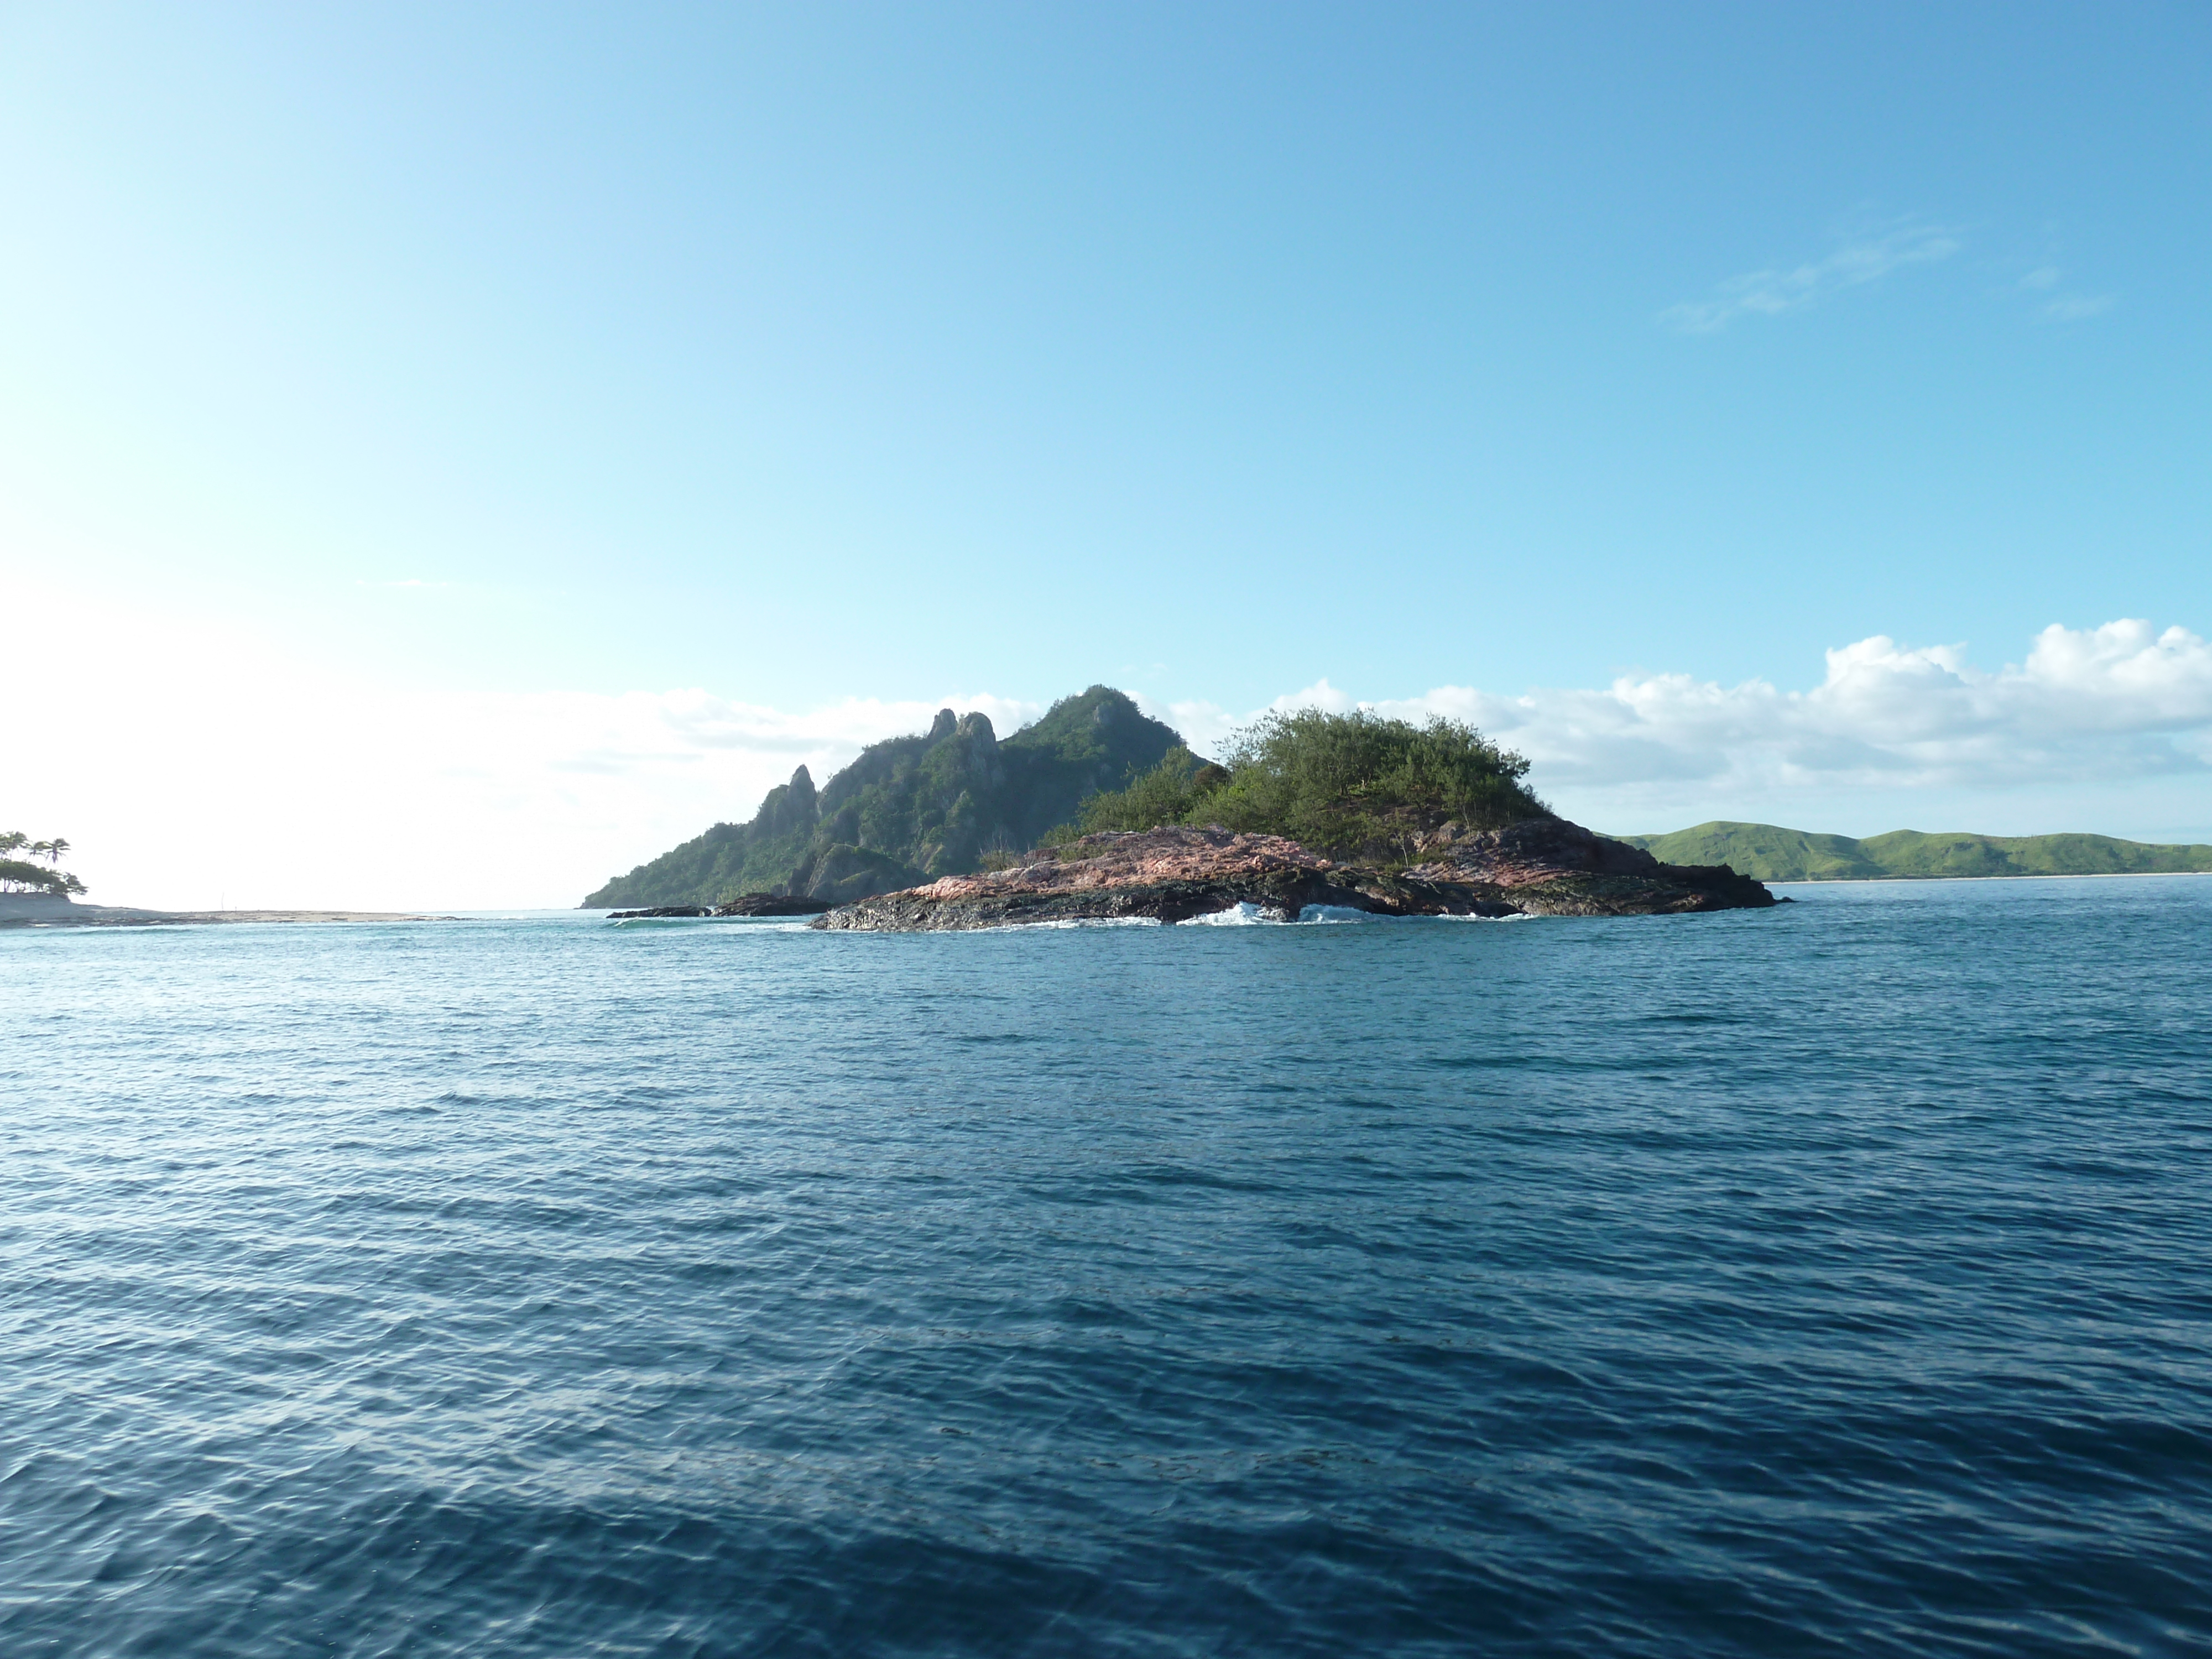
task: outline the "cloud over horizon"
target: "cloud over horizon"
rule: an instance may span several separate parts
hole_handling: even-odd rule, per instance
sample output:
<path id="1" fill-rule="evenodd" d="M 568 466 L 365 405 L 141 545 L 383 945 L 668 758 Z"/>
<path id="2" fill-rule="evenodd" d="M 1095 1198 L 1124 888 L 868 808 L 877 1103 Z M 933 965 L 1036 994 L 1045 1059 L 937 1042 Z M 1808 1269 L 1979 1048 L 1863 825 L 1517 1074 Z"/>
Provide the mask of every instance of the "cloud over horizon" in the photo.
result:
<path id="1" fill-rule="evenodd" d="M 1973 666 L 1958 645 L 1911 648 L 1880 635 L 1826 653 L 1826 677 L 1808 691 L 1786 691 L 1761 678 L 1729 687 L 1681 673 L 1625 674 L 1603 689 L 1536 689 L 1514 696 L 1448 684 L 1413 697 L 1358 702 L 1323 679 L 1270 707 L 1364 708 L 1411 720 L 1438 714 L 1466 721 L 1529 757 L 1538 788 L 1591 811 L 1632 811 L 1710 799 L 1856 791 L 1973 793 L 2212 775 L 2212 645 L 2190 630 L 2129 618 L 2083 630 L 2053 624 L 2036 636 L 2023 662 L 1986 672 Z M 1211 705 L 1177 708 L 1186 729 L 1216 739 L 1237 722 Z"/>
<path id="2" fill-rule="evenodd" d="M 1043 704 L 985 694 L 902 701 L 850 698 L 800 712 L 740 702 L 696 688 L 624 694 L 386 691 L 320 678 L 300 661 L 151 635 L 94 665 L 62 650 L 19 658 L 18 706 L 46 706 L 30 729 L 68 732 L 68 739 L 25 746 L 0 809 L 8 827 L 70 837 L 97 900 L 170 906 L 482 907 L 574 903 L 584 890 L 721 820 L 750 817 L 763 793 L 803 762 L 821 781 L 870 742 L 926 728 L 938 707 L 985 712 L 1004 736 L 1043 712 Z M 1142 702 L 1206 750 L 1255 714 L 1304 705 L 1465 720 L 1531 758 L 1534 786 L 1569 815 L 1612 830 L 1666 829 L 1712 817 L 1822 817 L 1880 800 L 1891 816 L 1936 801 L 1984 811 L 2019 791 L 2078 821 L 2043 826 L 2127 832 L 2111 815 L 2160 788 L 2193 825 L 2212 822 L 2212 645 L 2189 629 L 2128 618 L 2090 629 L 2045 628 L 2019 662 L 1984 671 L 1958 646 L 1910 647 L 1880 635 L 1828 651 L 1820 682 L 1802 691 L 1754 678 L 1730 687 L 1681 672 L 1626 673 L 1602 688 L 1534 689 L 1514 696 L 1449 684 L 1403 698 L 1359 701 L 1324 678 L 1242 715 L 1210 703 Z"/>

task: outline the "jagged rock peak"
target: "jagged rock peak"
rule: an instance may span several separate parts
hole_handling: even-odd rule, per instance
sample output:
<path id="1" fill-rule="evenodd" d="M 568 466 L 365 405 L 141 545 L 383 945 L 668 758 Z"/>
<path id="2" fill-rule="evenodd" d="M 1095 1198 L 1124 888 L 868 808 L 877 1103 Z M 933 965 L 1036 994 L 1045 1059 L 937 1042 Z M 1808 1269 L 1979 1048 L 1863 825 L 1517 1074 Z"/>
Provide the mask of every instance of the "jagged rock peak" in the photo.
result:
<path id="1" fill-rule="evenodd" d="M 713 906 L 750 892 L 811 896 L 840 902 L 977 867 L 993 851 L 1027 845 L 1076 815 L 1085 796 L 1151 770 L 1182 738 L 1170 726 L 1146 717 L 1121 692 L 1103 685 L 1056 702 L 1040 720 L 1000 738 L 988 715 L 947 708 L 916 732 L 871 744 L 832 777 L 817 782 L 803 767 L 770 791 L 750 823 L 722 824 L 610 882 L 589 899 L 590 907 L 635 908 L 681 903 Z"/>

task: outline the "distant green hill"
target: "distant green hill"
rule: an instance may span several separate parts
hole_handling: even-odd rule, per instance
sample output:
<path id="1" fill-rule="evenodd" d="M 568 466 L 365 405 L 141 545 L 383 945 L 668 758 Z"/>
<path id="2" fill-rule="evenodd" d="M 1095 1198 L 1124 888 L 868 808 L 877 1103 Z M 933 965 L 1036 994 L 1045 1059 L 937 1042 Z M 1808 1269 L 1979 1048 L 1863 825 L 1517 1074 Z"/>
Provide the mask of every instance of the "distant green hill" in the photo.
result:
<path id="1" fill-rule="evenodd" d="M 930 732 L 874 744 L 818 791 L 804 765 L 766 796 L 753 820 L 721 824 L 606 884 L 584 900 L 584 908 L 712 904 L 749 890 L 805 895 L 842 902 L 975 868 L 993 851 L 1029 848 L 1048 830 L 1072 818 L 1085 799 L 1154 768 L 1182 739 L 1173 729 L 1143 714 L 1125 694 L 1103 685 L 1055 703 L 1046 717 L 1000 742 L 986 715 L 940 711 Z"/>
<path id="2" fill-rule="evenodd" d="M 1615 836 L 1669 863 L 1731 866 L 1738 873 L 1766 881 L 2108 874 L 2212 872 L 2212 845 L 2153 845 L 2087 834 L 2064 833 L 2019 838 L 1899 830 L 1861 840 L 1753 823 L 1716 821 L 1667 835 Z"/>

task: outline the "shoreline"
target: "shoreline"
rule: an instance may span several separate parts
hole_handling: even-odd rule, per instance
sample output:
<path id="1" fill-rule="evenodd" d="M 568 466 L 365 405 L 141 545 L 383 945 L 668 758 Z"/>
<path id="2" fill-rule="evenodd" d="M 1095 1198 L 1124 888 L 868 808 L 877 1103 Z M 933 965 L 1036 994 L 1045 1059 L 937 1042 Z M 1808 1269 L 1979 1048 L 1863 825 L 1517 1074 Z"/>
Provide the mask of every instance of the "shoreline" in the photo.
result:
<path id="1" fill-rule="evenodd" d="M 256 924 L 308 925 L 368 922 L 424 922 L 459 920 L 455 916 L 417 912 L 368 912 L 337 909 L 228 909 L 211 911 L 167 911 L 134 907 L 69 904 L 64 908 L 48 905 L 8 905 L 4 900 L 31 896 L 0 895 L 0 931 L 15 929 Z"/>
<path id="2" fill-rule="evenodd" d="M 66 910 L 41 906 L 26 914 L 10 915 L 6 898 L 26 898 L 31 895 L 0 895 L 0 931 L 40 928 L 203 926 L 241 924 L 306 925 L 455 921 L 465 918 L 453 915 L 427 912 L 375 912 L 326 908 L 166 911 L 132 907 L 70 904 Z M 2212 871 L 2167 871 L 2164 872 L 2109 872 L 1983 876 L 1889 876 L 1863 878 L 1764 878 L 1765 884 L 1779 887 L 1826 886 L 1924 885 L 1945 883 L 2212 878 Z"/>
<path id="3" fill-rule="evenodd" d="M 2071 880 L 2121 878 L 2177 878 L 2212 877 L 2212 871 L 2163 871 L 2156 872 L 2107 872 L 1978 876 L 1885 876 L 1865 878 L 1761 878 L 1768 885 L 1870 885 L 1889 884 L 1920 884 L 1943 882 Z"/>

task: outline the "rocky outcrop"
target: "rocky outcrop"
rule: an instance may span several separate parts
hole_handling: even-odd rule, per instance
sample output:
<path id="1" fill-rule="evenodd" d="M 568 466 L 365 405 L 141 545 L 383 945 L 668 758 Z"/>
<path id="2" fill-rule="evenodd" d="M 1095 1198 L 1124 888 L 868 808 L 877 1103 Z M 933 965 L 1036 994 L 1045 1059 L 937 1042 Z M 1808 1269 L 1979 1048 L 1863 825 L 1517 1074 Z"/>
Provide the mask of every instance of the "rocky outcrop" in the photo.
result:
<path id="1" fill-rule="evenodd" d="M 834 908 L 830 901 L 812 897 L 769 893 L 749 893 L 714 907 L 701 905 L 668 905 L 611 912 L 609 921 L 644 920 L 809 916 L 818 915 Z"/>
<path id="2" fill-rule="evenodd" d="M 817 897 L 767 893 L 748 893 L 714 907 L 713 913 L 716 917 L 782 917 L 819 915 L 835 908 L 831 901 Z"/>
<path id="3" fill-rule="evenodd" d="M 924 886 L 869 898 L 830 912 L 813 924 L 819 928 L 869 931 L 933 931 L 1048 921 L 1145 918 L 1173 923 L 1250 902 L 1290 920 L 1314 905 L 1403 915 L 1431 914 L 1510 915 L 1513 908 L 1491 897 L 1337 864 L 1291 841 L 1272 836 L 1176 827 L 1142 832 L 1105 832 L 1031 855 L 1019 866 L 1000 872 L 945 878 Z"/>
<path id="4" fill-rule="evenodd" d="M 1554 817 L 1527 820 L 1499 829 L 1466 834 L 1449 823 L 1422 839 L 1426 859 L 1404 872 L 1407 879 L 1494 888 L 1529 915 L 1609 915 L 1687 913 L 1770 906 L 1777 901 L 1764 885 L 1727 867 L 1665 865 L 1644 850 L 1595 834 L 1565 820 Z"/>
<path id="5" fill-rule="evenodd" d="M 1549 819 L 1462 837 L 1451 824 L 1425 838 L 1425 863 L 1395 874 L 1334 861 L 1281 837 L 1182 827 L 1093 835 L 1056 849 L 1032 853 L 1013 868 L 955 877 L 847 904 L 820 916 L 813 926 L 833 930 L 931 931 L 1052 921 L 1146 918 L 1172 924 L 1249 902 L 1293 921 L 1310 905 L 1391 915 L 1639 915 L 1762 907 L 1776 902 L 1764 887 L 1726 870 L 1671 866 L 1561 820 Z"/>

